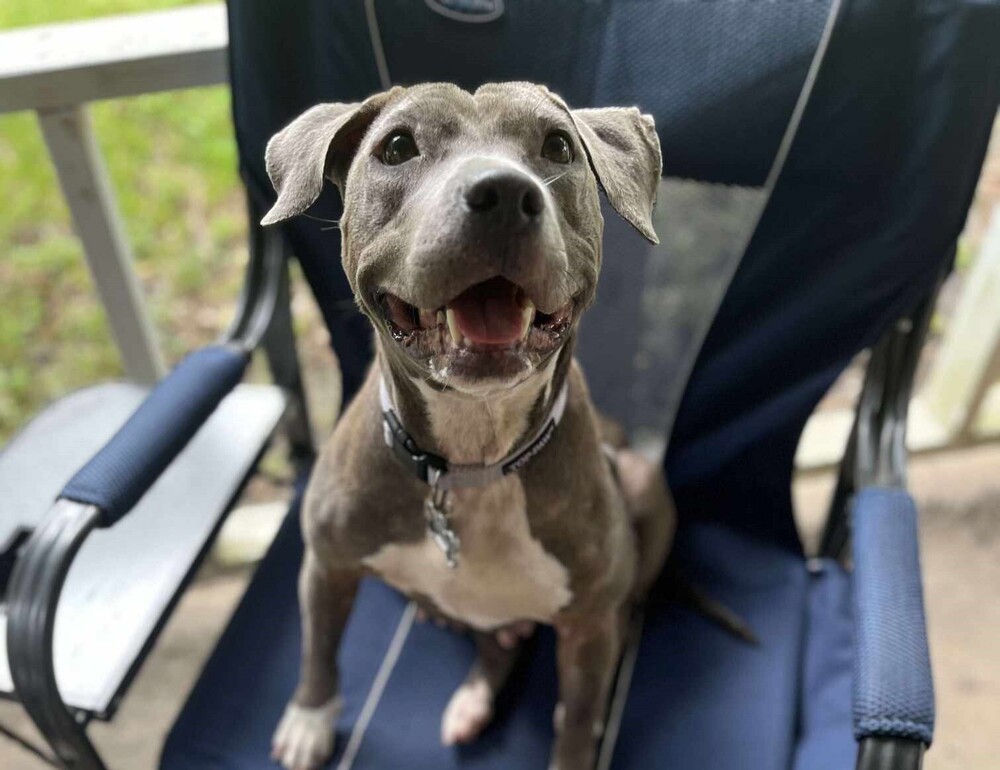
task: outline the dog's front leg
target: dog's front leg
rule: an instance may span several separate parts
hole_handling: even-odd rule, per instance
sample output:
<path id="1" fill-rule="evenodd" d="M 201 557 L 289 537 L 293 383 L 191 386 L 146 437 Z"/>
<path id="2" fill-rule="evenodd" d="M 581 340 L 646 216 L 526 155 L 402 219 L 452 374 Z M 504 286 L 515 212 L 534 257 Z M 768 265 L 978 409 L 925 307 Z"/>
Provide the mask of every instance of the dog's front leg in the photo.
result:
<path id="1" fill-rule="evenodd" d="M 558 635 L 557 661 L 559 676 L 560 700 L 554 719 L 556 738 L 550 770 L 591 770 L 595 764 L 597 742 L 603 732 L 609 691 L 620 650 L 622 635 L 620 613 L 612 608 L 594 617 L 576 618 L 558 623 L 556 628 Z"/>
<path id="2" fill-rule="evenodd" d="M 336 721 L 341 708 L 336 661 L 337 650 L 358 588 L 360 572 L 353 569 L 332 569 L 321 566 L 315 556 L 307 552 L 299 578 L 299 595 L 302 618 L 302 660 L 299 684 L 275 732 L 272 748 L 272 758 L 289 770 L 312 770 L 319 767 L 333 752 Z"/>

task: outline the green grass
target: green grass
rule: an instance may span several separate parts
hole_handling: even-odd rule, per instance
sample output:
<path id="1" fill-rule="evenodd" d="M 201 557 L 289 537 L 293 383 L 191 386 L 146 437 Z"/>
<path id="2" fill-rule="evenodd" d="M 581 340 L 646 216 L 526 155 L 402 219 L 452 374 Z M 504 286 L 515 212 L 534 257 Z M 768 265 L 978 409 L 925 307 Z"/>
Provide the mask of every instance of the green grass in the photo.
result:
<path id="1" fill-rule="evenodd" d="M 229 320 L 239 288 L 245 256 L 245 212 L 238 178 L 227 88 L 219 87 L 150 95 L 90 105 L 91 114 L 134 253 L 137 270 L 168 359 L 172 362 L 185 352 L 216 337 Z M 33 113 L 0 116 L 0 334 L 0 443 L 48 401 L 77 387 L 121 375 L 121 367 L 77 241 Z M 32 0 L 5 0 L 0 5 L 0 29 L 189 4 L 180 0 L 77 0 L 55 3 Z"/>

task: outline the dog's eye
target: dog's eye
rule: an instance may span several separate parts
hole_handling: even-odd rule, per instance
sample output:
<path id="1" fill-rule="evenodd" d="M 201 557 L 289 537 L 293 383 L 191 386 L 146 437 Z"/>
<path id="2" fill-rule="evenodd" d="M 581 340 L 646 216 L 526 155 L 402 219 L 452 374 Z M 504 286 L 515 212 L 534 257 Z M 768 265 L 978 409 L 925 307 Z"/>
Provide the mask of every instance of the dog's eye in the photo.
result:
<path id="1" fill-rule="evenodd" d="M 415 140 L 409 132 L 403 131 L 397 131 L 390 135 L 384 145 L 381 158 L 386 165 L 399 165 L 419 155 Z"/>
<path id="2" fill-rule="evenodd" d="M 572 162 L 574 158 L 572 147 L 568 138 L 563 132 L 558 131 L 548 134 L 543 144 L 541 153 L 543 157 L 554 162 L 562 164 L 568 164 Z"/>

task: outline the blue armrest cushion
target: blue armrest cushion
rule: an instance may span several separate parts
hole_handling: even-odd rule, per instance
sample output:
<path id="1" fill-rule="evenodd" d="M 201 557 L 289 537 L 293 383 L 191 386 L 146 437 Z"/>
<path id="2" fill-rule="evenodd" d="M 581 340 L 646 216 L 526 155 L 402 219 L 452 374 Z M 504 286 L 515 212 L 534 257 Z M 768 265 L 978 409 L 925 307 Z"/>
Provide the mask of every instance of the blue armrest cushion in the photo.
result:
<path id="1" fill-rule="evenodd" d="M 863 490 L 856 497 L 853 510 L 853 600 L 855 619 L 855 646 L 853 716 L 855 737 L 859 740 L 870 736 L 907 738 L 931 744 L 934 724 L 934 697 L 925 619 L 918 550 L 916 505 L 906 490 L 871 487 Z"/>
<path id="2" fill-rule="evenodd" d="M 223 399 L 241 380 L 249 359 L 247 352 L 218 344 L 189 354 L 166 378 L 161 381 L 119 431 L 65 486 L 60 497 L 96 506 L 101 512 L 101 526 L 110 526 L 127 514 L 194 435 Z"/>

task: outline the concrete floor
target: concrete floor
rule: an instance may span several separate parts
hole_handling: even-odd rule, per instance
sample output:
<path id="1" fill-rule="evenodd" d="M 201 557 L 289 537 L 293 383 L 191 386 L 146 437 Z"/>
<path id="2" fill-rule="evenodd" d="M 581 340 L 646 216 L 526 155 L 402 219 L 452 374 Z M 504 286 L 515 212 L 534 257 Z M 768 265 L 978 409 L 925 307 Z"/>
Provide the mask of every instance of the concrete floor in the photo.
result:
<path id="1" fill-rule="evenodd" d="M 925 763 L 926 770 L 987 770 L 998 767 L 1000 724 L 1000 616 L 1000 447 L 988 447 L 920 458 L 912 463 L 911 485 L 922 506 L 922 553 L 938 702 L 937 740 Z M 187 593 L 125 701 L 113 725 L 95 724 L 90 731 L 112 770 L 153 770 L 162 739 L 248 579 L 246 570 L 221 573 L 210 570 Z M 831 483 L 828 474 L 800 479 L 796 484 L 796 498 L 804 541 L 815 542 Z M 46 765 L 0 737 L 0 767 L 4 770 L 42 770 Z M 15 705 L 0 702 L 0 725 L 31 735 L 30 724 Z"/>

